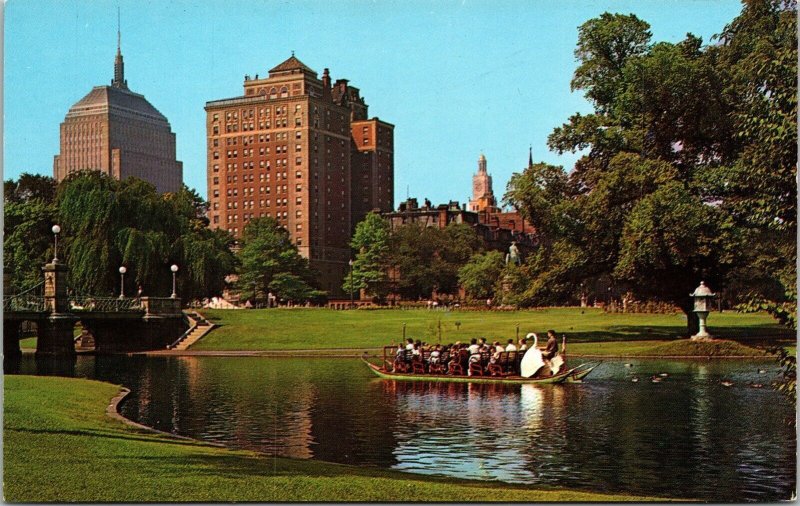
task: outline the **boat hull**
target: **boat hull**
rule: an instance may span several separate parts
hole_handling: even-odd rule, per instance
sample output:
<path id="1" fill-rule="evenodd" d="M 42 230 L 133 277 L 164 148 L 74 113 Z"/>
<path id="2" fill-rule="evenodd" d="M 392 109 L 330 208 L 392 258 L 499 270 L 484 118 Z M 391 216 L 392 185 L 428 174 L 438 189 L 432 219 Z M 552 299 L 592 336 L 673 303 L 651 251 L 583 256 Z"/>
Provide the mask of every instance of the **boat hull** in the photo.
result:
<path id="1" fill-rule="evenodd" d="M 580 376 L 581 371 L 576 371 L 576 369 L 572 369 L 550 377 L 540 378 L 524 378 L 520 376 L 495 377 L 487 376 L 462 376 L 419 374 L 391 373 L 383 370 L 376 365 L 362 358 L 363 362 L 368 366 L 371 371 L 379 377 L 385 379 L 409 381 L 446 382 L 465 383 L 518 384 L 555 384 L 565 382 L 571 377 L 579 375 L 581 380 L 588 372 Z"/>

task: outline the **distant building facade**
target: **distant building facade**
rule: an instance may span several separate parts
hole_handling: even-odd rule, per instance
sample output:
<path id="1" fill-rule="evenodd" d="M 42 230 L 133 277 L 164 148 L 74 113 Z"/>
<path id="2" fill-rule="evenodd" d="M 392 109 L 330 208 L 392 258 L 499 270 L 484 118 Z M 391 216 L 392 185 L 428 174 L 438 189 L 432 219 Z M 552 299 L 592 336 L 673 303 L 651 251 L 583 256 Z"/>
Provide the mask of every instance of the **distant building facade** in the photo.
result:
<path id="1" fill-rule="evenodd" d="M 393 125 L 377 118 L 368 118 L 368 107 L 359 90 L 343 79 L 332 82 L 327 68 L 319 79 L 316 73 L 293 55 L 272 69 L 266 78 L 245 76 L 243 96 L 206 102 L 207 144 L 207 180 L 210 226 L 227 230 L 239 239 L 250 219 L 271 216 L 288 230 L 299 251 L 321 275 L 321 288 L 334 296 L 342 296 L 341 282 L 349 268 L 350 253 L 349 243 L 354 226 L 371 210 L 389 211 L 393 208 L 394 188 Z"/>
<path id="2" fill-rule="evenodd" d="M 124 64 L 119 44 L 114 65 L 114 78 L 109 86 L 97 86 L 70 108 L 60 128 L 60 153 L 54 157 L 54 178 L 59 182 L 74 172 L 86 170 L 97 170 L 120 180 L 131 176 L 140 178 L 153 184 L 159 192 L 174 192 L 180 190 L 182 183 L 182 163 L 176 160 L 176 139 L 166 118 L 140 94 L 130 91 L 124 76 Z"/>
<path id="3" fill-rule="evenodd" d="M 494 213 L 489 223 L 483 220 L 484 214 L 468 210 L 460 205 L 458 201 L 451 201 L 447 204 L 434 206 L 426 199 L 420 207 L 416 198 L 410 198 L 400 204 L 397 210 L 381 215 L 389 221 L 391 231 L 408 224 L 414 224 L 442 229 L 451 224 L 464 224 L 472 227 L 476 234 L 484 240 L 487 248 L 505 252 L 513 241 L 527 254 L 535 245 L 535 237 L 531 226 L 524 227 L 528 232 L 521 232 L 522 226 L 517 226 L 518 222 L 508 215 L 516 215 L 516 213 Z"/>
<path id="4" fill-rule="evenodd" d="M 492 187 L 492 179 L 487 170 L 487 161 L 485 156 L 481 154 L 478 161 L 478 171 L 473 176 L 473 193 L 468 205 L 468 210 L 477 213 L 479 222 L 493 228 L 513 231 L 523 235 L 533 234 L 535 230 L 517 211 L 505 211 L 497 206 L 497 200 L 494 195 Z M 529 166 L 532 166 L 532 152 L 529 152 Z"/>

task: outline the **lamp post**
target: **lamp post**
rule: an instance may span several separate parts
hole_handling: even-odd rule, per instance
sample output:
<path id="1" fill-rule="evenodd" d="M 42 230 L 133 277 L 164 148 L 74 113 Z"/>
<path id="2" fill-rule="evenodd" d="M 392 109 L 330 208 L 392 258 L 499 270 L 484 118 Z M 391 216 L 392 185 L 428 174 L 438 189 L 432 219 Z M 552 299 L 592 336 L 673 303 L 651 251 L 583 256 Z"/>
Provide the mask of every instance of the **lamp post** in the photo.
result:
<path id="1" fill-rule="evenodd" d="M 119 271 L 121 279 L 120 284 L 120 292 L 119 299 L 123 299 L 124 297 L 124 276 L 127 270 L 125 266 L 119 266 Z"/>
<path id="2" fill-rule="evenodd" d="M 57 263 L 58 261 L 57 253 L 58 241 L 58 235 L 61 231 L 60 225 L 56 224 L 54 225 L 53 225 L 51 229 L 53 234 L 54 234 L 54 252 L 53 263 Z"/>
<path id="3" fill-rule="evenodd" d="M 350 308 L 352 309 L 354 306 L 354 301 L 353 272 L 353 268 L 354 262 L 351 258 L 349 261 L 350 273 L 350 295 L 351 301 Z"/>
<path id="4" fill-rule="evenodd" d="M 699 324 L 699 332 L 690 338 L 694 340 L 703 340 L 710 339 L 712 336 L 707 331 L 706 324 L 706 320 L 710 311 L 711 305 L 711 298 L 717 296 L 701 281 L 700 285 L 698 286 L 690 296 L 694 298 L 694 312 L 697 313 Z"/>
<path id="5" fill-rule="evenodd" d="M 171 298 L 177 298 L 176 287 L 176 273 L 177 273 L 179 269 L 177 265 L 173 264 L 170 268 L 171 272 L 172 272 L 173 282 L 173 286 L 172 291 Z"/>

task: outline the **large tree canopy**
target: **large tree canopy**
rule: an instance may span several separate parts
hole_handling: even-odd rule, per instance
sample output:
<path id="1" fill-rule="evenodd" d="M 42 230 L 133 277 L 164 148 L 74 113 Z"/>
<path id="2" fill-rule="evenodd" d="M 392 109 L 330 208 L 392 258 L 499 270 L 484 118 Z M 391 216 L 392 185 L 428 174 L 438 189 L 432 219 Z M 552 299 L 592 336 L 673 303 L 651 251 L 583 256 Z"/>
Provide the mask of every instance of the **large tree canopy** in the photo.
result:
<path id="1" fill-rule="evenodd" d="M 57 190 L 51 178 L 24 175 L 17 181 L 6 182 L 5 237 L 4 241 L 5 271 L 10 274 L 14 291 L 41 279 L 41 265 L 52 257 L 52 225 L 58 223 L 61 227 L 59 257 L 70 269 L 69 287 L 76 293 L 98 296 L 117 294 L 119 287 L 119 266 L 127 266 L 126 293 L 133 296 L 141 287 L 143 295 L 168 295 L 171 290 L 170 264 L 179 265 L 178 292 L 182 298 L 189 299 L 221 294 L 225 276 L 235 269 L 235 259 L 229 248 L 232 240 L 228 234 L 207 229 L 204 214 L 205 204 L 194 191 L 185 188 L 175 193 L 159 195 L 151 184 L 135 178 L 118 181 L 95 171 L 77 173 L 59 184 Z"/>
<path id="2" fill-rule="evenodd" d="M 370 296 L 380 301 L 384 299 L 389 292 L 387 269 L 390 244 L 390 231 L 388 222 L 377 213 L 371 212 L 357 225 L 350 245 L 355 254 L 352 266 L 352 275 L 345 278 L 342 288 L 347 293 L 353 293 L 363 290 Z"/>
<path id="3" fill-rule="evenodd" d="M 797 15 L 795 1 L 747 0 L 740 15 L 725 27 L 716 44 L 708 46 L 689 33 L 681 43 L 652 42 L 648 24 L 632 15 L 604 14 L 581 25 L 575 53 L 579 63 L 571 88 L 583 91 L 595 106 L 591 114 L 576 114 L 551 134 L 547 142 L 556 152 L 585 151 L 572 171 L 554 184 L 556 172 L 541 163 L 514 176 L 505 199 L 536 225 L 541 249 L 518 271 L 528 277 L 527 287 L 518 299 L 524 304 L 558 303 L 568 301 L 581 283 L 605 277 L 641 296 L 669 301 L 686 309 L 689 294 L 702 278 L 718 290 L 728 288 L 733 299 L 775 300 L 777 308 L 796 298 L 794 265 L 796 257 Z"/>
<path id="4" fill-rule="evenodd" d="M 243 297 L 257 301 L 265 301 L 270 292 L 279 299 L 295 302 L 300 302 L 321 297 L 323 293 L 314 289 L 314 272 L 310 269 L 308 260 L 299 255 L 296 245 L 291 241 L 290 233 L 272 217 L 251 219 L 244 229 L 238 256 L 240 263 L 238 284 Z"/>

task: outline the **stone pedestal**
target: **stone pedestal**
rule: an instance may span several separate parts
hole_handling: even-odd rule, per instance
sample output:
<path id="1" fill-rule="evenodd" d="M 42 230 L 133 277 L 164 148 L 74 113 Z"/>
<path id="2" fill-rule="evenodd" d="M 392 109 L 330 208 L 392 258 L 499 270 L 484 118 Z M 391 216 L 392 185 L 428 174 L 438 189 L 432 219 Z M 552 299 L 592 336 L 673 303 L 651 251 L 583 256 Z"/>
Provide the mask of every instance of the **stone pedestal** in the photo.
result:
<path id="1" fill-rule="evenodd" d="M 73 331 L 77 318 L 69 314 L 61 314 L 55 313 L 38 322 L 38 336 L 36 357 L 48 356 L 72 356 L 76 355 Z"/>
<path id="2" fill-rule="evenodd" d="M 21 336 L 21 327 L 22 321 L 8 320 L 3 320 L 3 354 L 5 359 L 18 360 L 22 354 L 19 343 L 19 340 Z"/>
<path id="3" fill-rule="evenodd" d="M 707 332 L 706 321 L 709 313 L 704 311 L 696 311 L 698 317 L 699 323 L 699 329 L 698 333 L 691 337 L 692 340 L 699 341 L 704 341 L 711 340 L 712 336 Z"/>
<path id="4" fill-rule="evenodd" d="M 67 292 L 67 281 L 68 267 L 62 263 L 56 261 L 47 264 L 42 268 L 44 275 L 44 294 L 45 310 L 55 314 L 69 312 L 69 304 Z"/>

